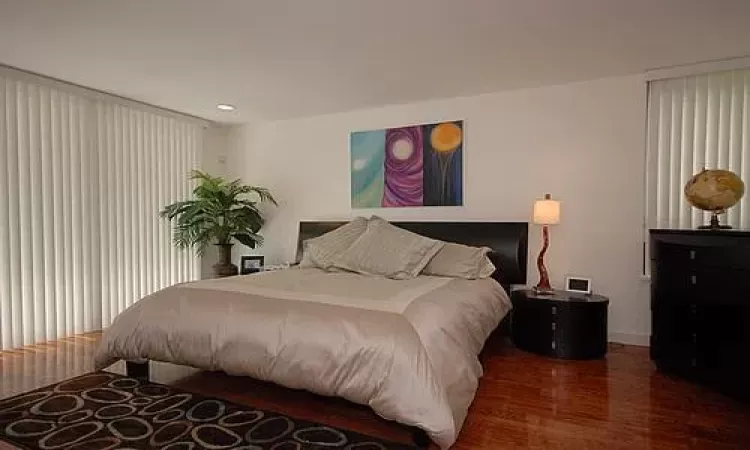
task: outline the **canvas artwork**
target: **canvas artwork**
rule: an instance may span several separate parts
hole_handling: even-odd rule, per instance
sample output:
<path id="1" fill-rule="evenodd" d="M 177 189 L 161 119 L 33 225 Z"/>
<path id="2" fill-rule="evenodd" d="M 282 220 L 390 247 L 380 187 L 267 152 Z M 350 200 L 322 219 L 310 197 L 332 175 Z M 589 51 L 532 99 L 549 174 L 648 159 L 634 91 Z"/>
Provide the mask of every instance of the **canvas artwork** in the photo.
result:
<path id="1" fill-rule="evenodd" d="M 464 144 L 463 121 L 453 121 L 429 124 L 352 133 L 350 142 L 351 160 L 351 203 L 353 208 L 440 206 L 461 206 L 463 202 L 463 150 Z"/>

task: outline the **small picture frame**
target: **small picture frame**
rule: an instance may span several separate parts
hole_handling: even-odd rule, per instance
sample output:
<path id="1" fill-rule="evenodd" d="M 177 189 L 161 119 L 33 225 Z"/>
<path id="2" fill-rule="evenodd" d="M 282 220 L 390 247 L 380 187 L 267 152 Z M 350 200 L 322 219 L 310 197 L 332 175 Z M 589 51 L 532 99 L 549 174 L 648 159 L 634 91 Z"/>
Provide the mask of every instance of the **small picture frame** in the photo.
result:
<path id="1" fill-rule="evenodd" d="M 242 256 L 241 261 L 240 274 L 249 274 L 259 272 L 263 269 L 264 263 L 264 256 L 256 255 L 251 256 Z"/>
<path id="2" fill-rule="evenodd" d="M 575 293 L 588 294 L 592 294 L 592 283 L 590 278 L 573 276 L 566 277 L 565 287 L 566 291 Z"/>

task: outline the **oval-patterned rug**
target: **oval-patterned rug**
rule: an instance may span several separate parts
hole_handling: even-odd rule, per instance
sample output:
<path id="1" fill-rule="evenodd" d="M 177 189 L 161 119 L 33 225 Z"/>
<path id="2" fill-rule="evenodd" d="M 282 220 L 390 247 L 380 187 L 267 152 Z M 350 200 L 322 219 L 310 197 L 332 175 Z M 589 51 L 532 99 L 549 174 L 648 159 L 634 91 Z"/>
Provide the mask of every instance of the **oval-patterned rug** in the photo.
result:
<path id="1" fill-rule="evenodd" d="M 157 448 L 166 450 L 217 449 L 257 450 L 334 449 L 369 450 L 389 450 L 412 449 L 417 447 L 385 441 L 347 430 L 331 427 L 188 392 L 169 386 L 142 381 L 105 372 L 95 372 L 0 401 L 0 439 L 21 448 L 49 450 L 67 449 L 92 450 Z"/>

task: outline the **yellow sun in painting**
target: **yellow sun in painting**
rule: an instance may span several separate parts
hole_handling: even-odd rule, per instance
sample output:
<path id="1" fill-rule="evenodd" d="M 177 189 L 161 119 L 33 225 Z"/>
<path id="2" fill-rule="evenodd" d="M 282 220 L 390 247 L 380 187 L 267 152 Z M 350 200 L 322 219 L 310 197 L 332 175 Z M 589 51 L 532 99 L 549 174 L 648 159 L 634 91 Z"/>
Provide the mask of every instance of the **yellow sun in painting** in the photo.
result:
<path id="1" fill-rule="evenodd" d="M 443 152 L 447 152 L 455 150 L 462 142 L 462 131 L 460 127 L 454 123 L 442 123 L 434 127 L 431 133 L 431 142 L 432 146 L 436 151 Z"/>

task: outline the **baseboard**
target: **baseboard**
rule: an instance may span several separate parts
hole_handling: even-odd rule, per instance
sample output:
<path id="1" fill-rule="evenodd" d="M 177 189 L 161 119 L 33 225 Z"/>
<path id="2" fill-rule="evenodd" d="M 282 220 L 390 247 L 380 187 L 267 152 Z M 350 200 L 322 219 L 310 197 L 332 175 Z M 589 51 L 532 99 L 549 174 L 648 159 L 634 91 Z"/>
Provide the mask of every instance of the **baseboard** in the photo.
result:
<path id="1" fill-rule="evenodd" d="M 644 346 L 648 347 L 650 344 L 650 339 L 649 335 L 636 334 L 618 333 L 609 333 L 608 339 L 610 343 L 611 342 L 620 343 L 629 345 Z"/>

